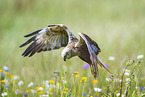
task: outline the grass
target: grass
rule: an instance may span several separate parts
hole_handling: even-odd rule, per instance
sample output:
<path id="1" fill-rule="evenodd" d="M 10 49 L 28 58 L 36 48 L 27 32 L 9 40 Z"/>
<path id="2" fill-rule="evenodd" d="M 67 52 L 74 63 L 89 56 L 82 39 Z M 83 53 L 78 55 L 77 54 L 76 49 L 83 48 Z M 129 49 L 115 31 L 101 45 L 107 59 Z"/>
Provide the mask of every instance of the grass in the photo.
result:
<path id="1" fill-rule="evenodd" d="M 0 30 L 1 28 L 0 35 L 0 66 L 1 70 L 6 65 L 9 69 L 9 77 L 7 74 L 10 83 L 14 84 L 10 75 L 19 75 L 19 80 L 15 83 L 17 87 L 16 88 L 11 87 L 8 91 L 12 90 L 14 91 L 18 88 L 23 92 L 19 96 L 23 95 L 29 89 L 27 85 L 32 82 L 36 85 L 43 86 L 43 81 L 48 80 L 53 80 L 62 84 L 62 89 L 55 88 L 56 90 L 52 92 L 51 96 L 55 93 L 57 96 L 62 95 L 61 92 L 64 88 L 62 80 L 62 76 L 65 75 L 64 79 L 68 82 L 65 88 L 71 89 L 71 91 L 64 94 L 77 95 L 82 96 L 83 93 L 87 93 L 87 95 L 93 96 L 97 95 L 93 88 L 98 87 L 104 92 L 103 96 L 108 94 L 106 92 L 108 88 L 111 89 L 109 93 L 118 93 L 114 90 L 120 91 L 120 82 L 108 82 L 104 81 L 111 76 L 103 69 L 99 68 L 98 82 L 95 87 L 92 82 L 94 79 L 91 74 L 89 69 L 84 70 L 82 67 L 86 63 L 75 57 L 65 63 L 61 57 L 61 52 L 63 48 L 52 52 L 46 52 L 39 54 L 34 55 L 32 58 L 25 58 L 21 57 L 22 52 L 27 48 L 20 49 L 19 46 L 26 40 L 23 36 L 33 31 L 38 29 L 43 28 L 50 24 L 57 24 L 61 23 L 66 25 L 77 37 L 77 32 L 83 32 L 88 35 L 98 43 L 102 51 L 99 56 L 105 64 L 109 64 L 109 69 L 116 75 L 115 77 L 120 79 L 127 62 L 132 59 L 136 60 L 135 61 L 134 65 L 129 66 L 128 69 L 132 70 L 133 66 L 138 62 L 137 55 L 145 55 L 144 48 L 145 25 L 144 21 L 145 21 L 144 15 L 145 17 L 144 9 L 145 11 L 144 1 L 132 0 L 121 0 L 117 1 L 113 0 L 109 1 L 93 0 L 80 1 L 72 0 L 63 0 L 59 1 L 55 0 L 51 1 L 27 0 L 20 0 L 22 1 L 15 0 L 11 1 L 1 0 L 0 3 Z M 137 65 L 134 73 L 137 74 L 134 79 L 130 80 L 138 83 L 137 88 L 144 87 L 145 82 L 144 71 L 144 57 L 141 61 L 141 66 L 139 70 Z M 87 81 L 84 85 L 84 91 L 80 82 L 82 76 L 87 77 Z M 134 90 L 143 94 L 145 92 L 138 89 L 132 88 L 128 94 L 128 95 L 132 95 Z M 73 75 L 72 77 L 73 70 L 78 70 L 80 77 L 75 79 Z M 53 72 L 56 70 L 60 73 L 58 82 Z M 22 80 L 24 83 L 22 87 L 18 86 L 18 82 Z M 115 57 L 114 62 L 107 59 L 111 56 Z M 16 95 L 15 92 L 7 92 L 11 95 Z M 127 85 L 123 85 L 123 89 L 125 89 L 126 89 Z M 33 89 L 36 89 L 36 86 L 33 86 Z M 136 79 L 140 76 L 140 80 Z M 39 92 L 34 95 L 39 95 Z M 126 60 L 123 62 L 124 58 Z M 133 85 L 132 87 L 137 87 Z"/>

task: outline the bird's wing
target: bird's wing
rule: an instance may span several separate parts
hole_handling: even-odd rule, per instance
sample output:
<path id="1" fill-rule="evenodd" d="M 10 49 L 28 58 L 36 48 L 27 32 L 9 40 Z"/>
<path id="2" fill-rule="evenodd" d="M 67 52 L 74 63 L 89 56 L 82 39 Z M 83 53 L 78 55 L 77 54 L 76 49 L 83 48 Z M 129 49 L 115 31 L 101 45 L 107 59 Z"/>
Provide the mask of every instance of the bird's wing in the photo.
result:
<path id="1" fill-rule="evenodd" d="M 88 36 L 86 34 L 80 33 L 79 32 L 80 39 L 80 43 L 77 45 L 87 45 L 88 50 L 90 55 L 87 56 L 90 56 L 91 64 L 90 65 L 92 74 L 93 74 L 96 79 L 98 72 L 98 65 L 99 63 L 100 67 L 104 67 L 107 71 L 111 73 L 104 65 L 101 60 L 101 63 L 99 58 L 98 60 L 98 56 L 97 56 L 100 51 L 101 53 L 101 51 L 97 43 Z"/>
<path id="2" fill-rule="evenodd" d="M 50 51 L 55 49 L 59 49 L 59 48 L 67 46 L 68 42 L 74 39 L 77 39 L 73 34 L 65 25 L 61 24 L 52 24 L 54 25 L 49 25 L 48 27 L 35 31 L 29 34 L 24 36 L 24 37 L 28 37 L 33 36 L 30 39 L 23 43 L 20 47 L 26 46 L 27 44 L 31 43 L 27 49 L 26 49 L 22 55 L 23 56 L 27 56 L 31 57 L 33 55 L 38 52 L 45 51 Z"/>

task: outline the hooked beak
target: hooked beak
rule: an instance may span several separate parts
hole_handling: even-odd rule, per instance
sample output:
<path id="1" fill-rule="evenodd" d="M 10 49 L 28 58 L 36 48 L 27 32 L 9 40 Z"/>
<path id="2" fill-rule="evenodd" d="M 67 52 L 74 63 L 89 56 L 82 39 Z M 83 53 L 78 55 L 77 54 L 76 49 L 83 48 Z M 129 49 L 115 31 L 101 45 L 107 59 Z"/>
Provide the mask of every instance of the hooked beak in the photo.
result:
<path id="1" fill-rule="evenodd" d="M 66 61 L 66 54 L 64 57 L 64 61 Z"/>

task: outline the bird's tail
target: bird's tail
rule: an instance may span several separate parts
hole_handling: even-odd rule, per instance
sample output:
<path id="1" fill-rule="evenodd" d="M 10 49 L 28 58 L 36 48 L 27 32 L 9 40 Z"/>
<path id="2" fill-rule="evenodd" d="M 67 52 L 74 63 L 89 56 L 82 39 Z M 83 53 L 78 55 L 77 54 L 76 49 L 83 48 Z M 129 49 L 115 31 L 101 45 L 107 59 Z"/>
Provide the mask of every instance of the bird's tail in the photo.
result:
<path id="1" fill-rule="evenodd" d="M 105 66 L 105 65 L 97 55 L 97 63 L 102 69 L 102 67 L 108 71 L 111 75 L 112 76 L 113 76 L 112 72 L 106 67 Z"/>

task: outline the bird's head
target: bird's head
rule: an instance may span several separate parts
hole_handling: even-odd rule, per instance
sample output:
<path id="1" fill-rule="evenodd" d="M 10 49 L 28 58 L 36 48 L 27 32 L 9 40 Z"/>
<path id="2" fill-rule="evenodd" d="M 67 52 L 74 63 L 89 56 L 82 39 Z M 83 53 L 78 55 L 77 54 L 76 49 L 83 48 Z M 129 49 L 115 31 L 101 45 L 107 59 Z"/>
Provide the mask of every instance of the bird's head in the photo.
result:
<path id="1" fill-rule="evenodd" d="M 68 48 L 64 48 L 62 52 L 61 53 L 63 60 L 66 61 L 66 59 L 70 59 L 72 57 L 71 50 Z"/>

